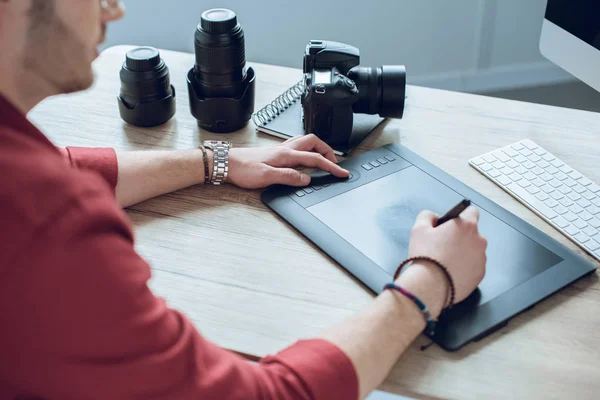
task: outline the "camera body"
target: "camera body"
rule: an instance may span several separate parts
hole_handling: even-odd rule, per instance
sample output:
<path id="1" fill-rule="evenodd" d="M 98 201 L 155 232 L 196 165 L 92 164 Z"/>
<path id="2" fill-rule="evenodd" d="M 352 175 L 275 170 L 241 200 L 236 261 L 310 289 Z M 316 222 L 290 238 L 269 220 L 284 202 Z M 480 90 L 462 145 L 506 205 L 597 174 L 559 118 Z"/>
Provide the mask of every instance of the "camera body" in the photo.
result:
<path id="1" fill-rule="evenodd" d="M 314 133 L 331 146 L 346 145 L 351 137 L 354 120 L 354 113 L 377 114 L 383 117 L 402 118 L 404 108 L 406 81 L 406 71 L 404 66 L 384 66 L 376 68 L 360 67 L 360 53 L 356 47 L 332 41 L 311 40 L 306 48 L 303 64 L 304 80 L 305 88 L 301 98 L 303 110 L 303 120 L 305 133 Z"/>

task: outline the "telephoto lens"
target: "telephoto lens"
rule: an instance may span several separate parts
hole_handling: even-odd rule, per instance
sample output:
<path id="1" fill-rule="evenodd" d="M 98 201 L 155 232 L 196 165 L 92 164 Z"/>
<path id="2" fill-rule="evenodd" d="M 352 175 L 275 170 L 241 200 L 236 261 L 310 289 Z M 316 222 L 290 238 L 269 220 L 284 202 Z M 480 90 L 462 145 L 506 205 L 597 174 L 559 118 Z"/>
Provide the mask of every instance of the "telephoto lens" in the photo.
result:
<path id="1" fill-rule="evenodd" d="M 128 52 L 120 73 L 121 87 L 118 103 L 121 116 L 124 121 L 130 124 L 141 127 L 151 127 L 163 124 L 172 118 L 176 111 L 175 96 L 175 89 L 170 83 L 169 69 L 161 58 L 158 50 L 151 47 L 139 47 Z"/>
<path id="2" fill-rule="evenodd" d="M 406 70 L 404 66 L 382 66 L 377 68 L 363 67 L 354 67 L 348 73 L 348 77 L 354 81 L 359 90 L 359 99 L 353 106 L 354 113 L 377 114 L 384 118 L 402 118 L 405 106 L 406 78 Z"/>
<path id="3" fill-rule="evenodd" d="M 187 79 L 191 113 L 197 120 L 200 128 L 217 133 L 227 133 L 235 131 L 245 126 L 249 121 L 254 110 L 255 90 L 255 71 L 250 67 L 246 67 L 244 33 L 234 12 L 227 9 L 213 9 L 204 12 L 195 33 L 195 66 L 189 71 Z"/>

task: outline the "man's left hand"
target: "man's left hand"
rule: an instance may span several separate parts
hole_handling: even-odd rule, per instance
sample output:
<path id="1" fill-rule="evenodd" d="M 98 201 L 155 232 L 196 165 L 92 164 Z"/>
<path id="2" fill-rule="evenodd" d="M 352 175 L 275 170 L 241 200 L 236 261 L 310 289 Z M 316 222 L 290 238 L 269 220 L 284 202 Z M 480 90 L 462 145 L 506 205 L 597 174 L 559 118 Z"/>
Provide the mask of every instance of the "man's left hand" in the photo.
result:
<path id="1" fill-rule="evenodd" d="M 337 160 L 331 147 L 313 134 L 291 138 L 278 146 L 262 148 L 232 148 L 229 153 L 229 171 L 228 182 L 240 187 L 248 189 L 263 188 L 275 184 L 281 184 L 293 186 L 306 186 L 310 184 L 311 176 L 295 169 L 297 167 L 317 168 L 341 178 L 348 177 L 349 172 L 336 164 Z"/>

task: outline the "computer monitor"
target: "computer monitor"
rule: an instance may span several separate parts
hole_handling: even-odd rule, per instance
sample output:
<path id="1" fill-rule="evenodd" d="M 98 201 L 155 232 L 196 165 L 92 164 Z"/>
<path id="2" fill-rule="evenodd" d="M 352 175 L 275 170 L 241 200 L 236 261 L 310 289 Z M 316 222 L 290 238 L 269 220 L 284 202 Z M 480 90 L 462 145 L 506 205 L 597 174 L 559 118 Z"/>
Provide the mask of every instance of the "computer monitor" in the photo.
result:
<path id="1" fill-rule="evenodd" d="M 600 91 L 600 0 L 548 0 L 545 17 L 543 24 L 540 45 L 540 51 L 544 56 L 593 88 Z"/>

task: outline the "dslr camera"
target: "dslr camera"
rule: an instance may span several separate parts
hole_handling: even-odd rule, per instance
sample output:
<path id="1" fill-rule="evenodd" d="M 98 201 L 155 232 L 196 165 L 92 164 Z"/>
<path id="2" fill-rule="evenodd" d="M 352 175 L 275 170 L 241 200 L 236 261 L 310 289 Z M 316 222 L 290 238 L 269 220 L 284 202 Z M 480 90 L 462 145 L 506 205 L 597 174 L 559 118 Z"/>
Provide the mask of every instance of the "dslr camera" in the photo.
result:
<path id="1" fill-rule="evenodd" d="M 332 41 L 311 40 L 306 48 L 303 64 L 304 80 L 304 91 L 301 97 L 303 112 L 303 121 L 305 133 L 313 133 L 332 146 L 348 144 L 353 130 L 353 113 L 378 114 L 384 118 L 402 118 L 404 110 L 406 85 L 406 70 L 404 66 L 359 67 L 360 56 L 358 48 Z"/>

